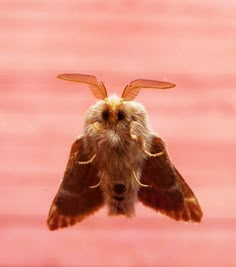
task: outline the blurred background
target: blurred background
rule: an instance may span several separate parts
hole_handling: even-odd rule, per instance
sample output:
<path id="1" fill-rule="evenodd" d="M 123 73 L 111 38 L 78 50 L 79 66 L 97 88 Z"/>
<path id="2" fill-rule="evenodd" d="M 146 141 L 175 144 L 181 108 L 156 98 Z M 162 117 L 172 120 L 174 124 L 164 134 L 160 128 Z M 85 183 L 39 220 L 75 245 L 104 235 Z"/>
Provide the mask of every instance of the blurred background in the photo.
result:
<path id="1" fill-rule="evenodd" d="M 199 266 L 230 267 L 236 266 L 235 246 L 236 242 L 236 149 L 236 90 L 236 1 L 171 0 L 161 1 L 130 0 L 116 1 L 94 0 L 89 1 L 61 0 L 56 1 L 2 0 L 0 4 L 0 29 L 1 33 L 0 52 L 0 207 L 0 266 L 10 266 L 85 267 L 168 266 L 195 267 Z M 105 208 L 74 227 L 50 233 L 46 225 L 47 213 L 66 165 L 71 144 L 83 130 L 83 122 L 87 108 L 96 101 L 86 86 L 55 79 L 59 73 L 79 73 L 95 75 L 99 80 L 104 82 L 109 92 L 120 94 L 127 83 L 138 78 L 155 79 L 173 82 L 177 85 L 176 89 L 164 91 L 143 90 L 136 99 L 146 106 L 153 129 L 166 140 L 173 161 L 197 196 L 204 212 L 203 222 L 199 225 L 173 221 L 139 204 L 136 207 L 136 217 L 130 220 L 122 217 L 108 218 Z"/>

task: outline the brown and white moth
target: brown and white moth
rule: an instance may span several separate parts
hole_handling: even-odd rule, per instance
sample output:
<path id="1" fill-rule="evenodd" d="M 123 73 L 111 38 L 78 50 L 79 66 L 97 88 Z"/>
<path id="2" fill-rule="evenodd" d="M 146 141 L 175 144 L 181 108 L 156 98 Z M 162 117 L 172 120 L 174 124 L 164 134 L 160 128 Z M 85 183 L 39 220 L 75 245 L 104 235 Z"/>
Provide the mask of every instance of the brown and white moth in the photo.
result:
<path id="1" fill-rule="evenodd" d="M 68 162 L 62 182 L 50 208 L 47 223 L 50 230 L 66 227 L 81 221 L 105 205 L 107 206 L 109 215 L 124 215 L 130 217 L 136 212 L 134 206 L 137 199 L 145 205 L 176 220 L 200 222 L 202 217 L 202 210 L 194 194 L 170 160 L 165 143 L 158 135 L 152 132 L 148 124 L 145 108 L 139 103 L 132 101 L 138 94 L 142 88 L 165 89 L 175 87 L 173 83 L 141 79 L 135 80 L 126 86 L 121 97 L 114 96 L 108 97 L 106 89 L 103 83 L 98 83 L 96 77 L 90 75 L 74 74 L 61 74 L 58 78 L 87 84 L 94 95 L 99 101 L 90 107 L 85 118 L 84 133 L 76 139 L 72 146 Z"/>

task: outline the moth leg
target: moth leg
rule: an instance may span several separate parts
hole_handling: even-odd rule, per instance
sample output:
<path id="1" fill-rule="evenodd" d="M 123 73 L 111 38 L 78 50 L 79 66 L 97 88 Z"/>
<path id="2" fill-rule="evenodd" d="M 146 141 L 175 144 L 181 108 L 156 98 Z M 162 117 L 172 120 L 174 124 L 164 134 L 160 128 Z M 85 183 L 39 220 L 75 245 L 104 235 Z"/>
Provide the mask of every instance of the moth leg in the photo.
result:
<path id="1" fill-rule="evenodd" d="M 131 134 L 131 139 L 135 141 L 138 141 L 138 139 L 137 135 L 133 134 Z"/>
<path id="2" fill-rule="evenodd" d="M 144 184 L 140 182 L 136 175 L 135 171 L 133 170 L 132 170 L 135 180 L 139 186 L 140 185 L 142 187 L 149 187 L 149 185 Z"/>
<path id="3" fill-rule="evenodd" d="M 136 121 L 132 121 L 130 125 L 130 135 L 132 140 L 138 141 L 139 139 L 138 135 L 139 137 L 142 134 L 143 126 L 142 124 Z"/>
<path id="4" fill-rule="evenodd" d="M 96 156 L 96 154 L 94 154 L 92 158 L 90 160 L 86 161 L 78 161 L 76 162 L 80 165 L 84 165 L 92 163 Z"/>
<path id="5" fill-rule="evenodd" d="M 145 144 L 145 143 L 142 137 L 140 138 L 136 137 L 138 136 L 132 135 L 131 134 L 131 138 L 136 141 L 140 141 L 141 143 L 142 149 L 145 154 L 150 157 L 158 157 L 164 154 L 164 151 L 163 151 L 156 153 L 152 153 L 148 151 L 147 150 Z"/>
<path id="6" fill-rule="evenodd" d="M 145 147 L 144 142 L 142 147 L 143 151 L 147 156 L 152 157 L 158 157 L 164 154 L 164 151 L 158 152 L 159 153 L 154 153 L 154 154 L 147 151 Z"/>
<path id="7" fill-rule="evenodd" d="M 93 127 L 95 131 L 99 131 L 101 128 L 99 124 L 101 123 L 98 122 L 94 122 L 93 124 L 92 122 L 92 127 Z"/>
<path id="8" fill-rule="evenodd" d="M 86 131 L 88 135 L 92 137 L 94 135 L 102 131 L 102 126 L 100 122 L 99 121 L 95 121 L 91 123 L 87 126 L 87 127 Z"/>
<path id="9" fill-rule="evenodd" d="M 149 152 L 146 148 L 144 139 L 142 137 L 142 131 L 143 125 L 141 123 L 134 121 L 132 121 L 130 127 L 130 133 L 131 139 L 141 144 L 142 149 L 145 154 L 149 157 L 157 157 L 163 155 L 164 151 L 159 152 L 154 154 Z"/>
<path id="10" fill-rule="evenodd" d="M 104 175 L 102 174 L 100 181 L 96 184 L 92 186 L 88 187 L 92 189 L 99 187 L 101 184 L 103 180 Z"/>

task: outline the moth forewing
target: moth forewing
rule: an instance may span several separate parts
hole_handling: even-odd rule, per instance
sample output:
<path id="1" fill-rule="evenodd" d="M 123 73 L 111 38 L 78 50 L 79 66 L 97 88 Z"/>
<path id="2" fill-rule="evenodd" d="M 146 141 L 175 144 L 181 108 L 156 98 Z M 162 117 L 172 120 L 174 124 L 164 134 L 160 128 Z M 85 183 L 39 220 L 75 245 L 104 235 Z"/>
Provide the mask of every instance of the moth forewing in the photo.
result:
<path id="1" fill-rule="evenodd" d="M 79 162 L 83 162 L 87 158 L 89 153 L 84 150 L 83 138 L 82 136 L 74 142 L 72 146 L 67 166 L 65 172 L 64 176 L 60 185 L 57 193 L 54 199 L 49 212 L 47 223 L 50 230 L 54 230 L 72 225 L 82 220 L 103 206 L 104 201 L 100 187 L 91 190 L 90 187 L 98 182 L 99 178 L 97 174 L 97 170 L 90 164 L 79 164 Z"/>
<path id="2" fill-rule="evenodd" d="M 149 188 L 141 188 L 139 191 L 139 199 L 143 204 L 163 213 L 176 220 L 182 220 L 187 221 L 200 222 L 202 217 L 202 210 L 194 194 L 170 160 L 164 141 L 160 137 L 154 136 L 153 138 L 151 150 L 153 154 L 157 151 L 163 151 L 162 155 L 158 157 L 151 157 L 146 160 L 143 169 L 141 180 L 142 183 L 148 183 L 152 186 Z"/>
<path id="3" fill-rule="evenodd" d="M 107 97 L 106 89 L 103 83 L 98 83 L 96 77 L 90 75 L 74 74 L 62 74 L 58 78 L 88 84 L 95 97 L 101 100 L 89 108 L 85 118 L 84 131 L 83 135 L 75 141 L 72 147 L 65 173 L 61 184 L 52 204 L 47 221 L 50 230 L 66 227 L 82 220 L 99 209 L 105 204 L 108 208 L 108 215 L 124 215 L 129 217 L 134 215 L 136 201 L 140 200 L 144 205 L 148 206 L 177 220 L 200 222 L 202 215 L 201 208 L 193 192 L 183 179 L 170 160 L 164 141 L 150 130 L 145 109 L 141 104 L 130 100 L 134 99 L 142 88 L 168 89 L 175 86 L 171 83 L 140 79 L 132 82 L 125 88 L 121 98 L 115 96 Z"/>

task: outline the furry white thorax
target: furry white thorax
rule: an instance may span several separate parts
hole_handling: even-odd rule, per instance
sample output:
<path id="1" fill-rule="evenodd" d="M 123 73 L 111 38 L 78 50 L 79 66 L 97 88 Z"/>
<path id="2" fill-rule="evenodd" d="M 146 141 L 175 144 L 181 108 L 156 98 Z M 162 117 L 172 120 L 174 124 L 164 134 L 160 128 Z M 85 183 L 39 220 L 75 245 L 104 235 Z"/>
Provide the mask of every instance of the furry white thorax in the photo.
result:
<path id="1" fill-rule="evenodd" d="M 143 145 L 149 150 L 152 133 L 148 126 L 146 109 L 141 104 L 133 101 L 124 101 L 115 95 L 99 102 L 89 108 L 85 120 L 84 134 L 85 148 L 89 152 L 90 156 L 97 155 L 94 163 L 99 175 L 102 180 L 101 187 L 103 190 L 105 199 L 110 209 L 109 214 L 116 214 L 113 201 L 111 198 L 112 192 L 112 184 L 119 183 L 125 184 L 127 191 L 127 200 L 122 202 L 126 211 L 127 215 L 131 215 L 135 212 L 133 207 L 134 201 L 137 197 L 137 192 L 139 187 L 133 176 L 133 171 L 140 180 L 142 166 L 146 156 L 143 151 Z M 118 112 L 122 112 L 125 118 L 118 119 Z M 103 117 L 103 112 L 106 112 L 106 118 Z M 134 136 L 138 138 L 136 140 Z"/>
<path id="2" fill-rule="evenodd" d="M 127 153 L 134 141 L 131 138 L 132 125 L 136 125 L 134 130 L 135 134 L 147 141 L 151 135 L 151 131 L 148 126 L 146 110 L 142 104 L 132 101 L 124 101 L 116 95 L 112 95 L 112 96 L 104 100 L 99 101 L 88 109 L 85 120 L 84 135 L 89 138 L 91 143 L 100 150 L 108 152 L 111 150 L 115 153 L 123 151 L 123 152 Z M 110 117 L 108 121 L 104 121 L 101 113 L 105 110 L 109 110 Z M 124 111 L 125 115 L 124 119 L 119 121 L 116 116 L 118 110 Z M 133 143 L 137 146 L 136 142 Z M 114 151 L 115 148 L 118 151 Z"/>

